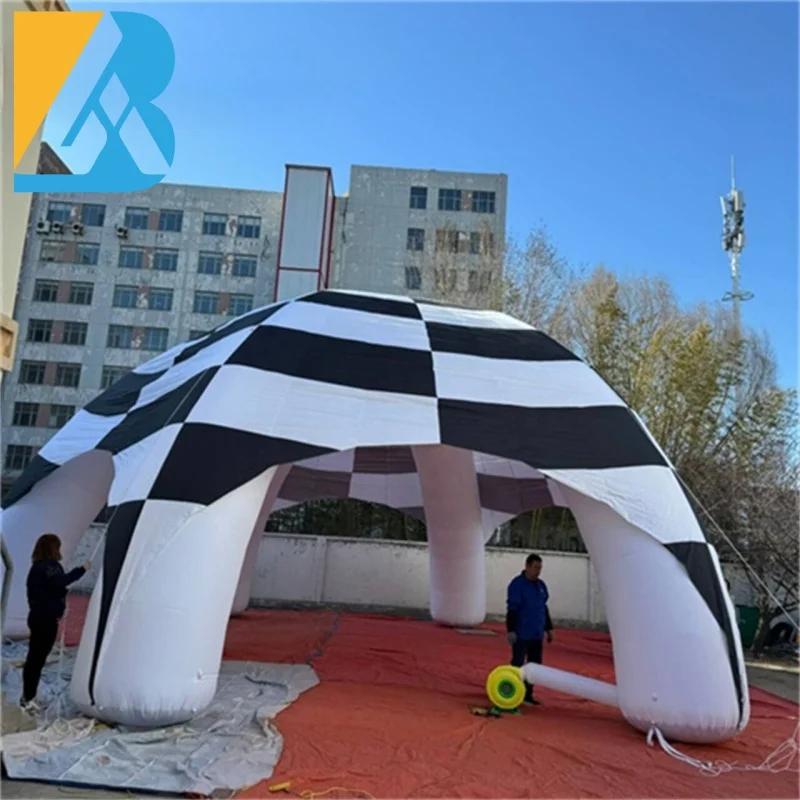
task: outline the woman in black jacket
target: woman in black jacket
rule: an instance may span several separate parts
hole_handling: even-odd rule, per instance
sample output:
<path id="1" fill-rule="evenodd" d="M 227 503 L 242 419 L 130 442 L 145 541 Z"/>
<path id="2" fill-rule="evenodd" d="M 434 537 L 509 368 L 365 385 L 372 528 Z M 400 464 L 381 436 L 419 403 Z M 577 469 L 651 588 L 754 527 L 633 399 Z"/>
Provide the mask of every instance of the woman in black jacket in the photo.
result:
<path id="1" fill-rule="evenodd" d="M 30 630 L 29 648 L 23 671 L 23 707 L 33 706 L 44 665 L 56 641 L 59 623 L 66 610 L 67 587 L 82 577 L 90 567 L 90 563 L 66 573 L 61 564 L 61 541 L 55 534 L 49 533 L 41 536 L 36 543 L 32 556 L 33 563 L 27 577 L 27 595 L 29 606 L 28 626 Z"/>

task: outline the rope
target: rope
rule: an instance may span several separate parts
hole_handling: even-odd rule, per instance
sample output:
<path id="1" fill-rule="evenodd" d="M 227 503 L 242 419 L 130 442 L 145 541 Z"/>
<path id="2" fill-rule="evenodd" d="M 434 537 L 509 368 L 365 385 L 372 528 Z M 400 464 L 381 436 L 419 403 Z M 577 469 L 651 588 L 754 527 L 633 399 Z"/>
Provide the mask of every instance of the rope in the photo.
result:
<path id="1" fill-rule="evenodd" d="M 745 567 L 753 576 L 773 602 L 783 613 L 797 632 L 800 632 L 800 627 L 794 619 L 784 607 L 767 585 L 751 566 L 743 555 L 736 547 L 725 532 L 716 521 L 697 496 L 686 483 L 677 471 L 674 472 L 676 476 L 685 489 L 709 520 L 714 527 L 724 539 L 728 545 Z"/>
<path id="2" fill-rule="evenodd" d="M 798 723 L 791 737 L 780 744 L 758 765 L 742 764 L 738 762 L 731 762 L 719 761 L 713 762 L 696 759 L 683 753 L 669 743 L 659 729 L 655 726 L 651 727 L 647 735 L 647 745 L 653 747 L 656 740 L 667 755 L 699 770 L 701 774 L 707 777 L 715 777 L 732 772 L 764 772 L 772 774 L 776 774 L 788 771 L 794 771 L 798 768 L 794 763 L 800 752 L 798 741 L 800 734 L 800 723 Z"/>

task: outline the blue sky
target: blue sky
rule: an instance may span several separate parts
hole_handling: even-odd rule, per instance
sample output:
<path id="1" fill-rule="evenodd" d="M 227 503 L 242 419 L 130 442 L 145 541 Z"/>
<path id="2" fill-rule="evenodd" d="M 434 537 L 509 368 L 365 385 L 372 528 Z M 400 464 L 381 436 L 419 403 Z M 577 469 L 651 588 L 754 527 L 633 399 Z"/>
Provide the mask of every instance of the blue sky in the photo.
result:
<path id="1" fill-rule="evenodd" d="M 798 12 L 795 3 L 353 4 L 145 4 L 104 6 L 73 3 L 72 8 L 122 8 L 152 14 L 168 29 L 176 49 L 175 77 L 159 103 L 171 118 L 178 142 L 169 181 L 281 190 L 285 162 L 332 165 L 338 194 L 346 189 L 351 163 L 508 173 L 509 177 L 509 229 L 519 235 L 544 221 L 562 252 L 574 263 L 603 264 L 622 274 L 660 274 L 669 277 L 683 302 L 716 301 L 729 287 L 728 261 L 720 246 L 719 195 L 729 188 L 729 155 L 737 156 L 737 181 L 747 197 L 748 242 L 742 259 L 743 283 L 757 296 L 743 308 L 746 324 L 768 331 L 778 354 L 781 383 L 796 385 L 798 352 Z"/>

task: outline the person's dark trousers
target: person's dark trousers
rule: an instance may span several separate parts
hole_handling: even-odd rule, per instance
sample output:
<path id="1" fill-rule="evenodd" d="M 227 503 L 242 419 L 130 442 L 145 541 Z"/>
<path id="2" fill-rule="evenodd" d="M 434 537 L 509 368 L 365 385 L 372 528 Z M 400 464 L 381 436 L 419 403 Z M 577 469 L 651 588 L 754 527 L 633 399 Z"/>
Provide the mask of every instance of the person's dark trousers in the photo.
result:
<path id="1" fill-rule="evenodd" d="M 35 618 L 29 615 L 28 622 L 30 633 L 28 654 L 23 669 L 23 702 L 29 702 L 35 699 L 43 668 L 57 638 L 59 622 L 57 618 Z"/>
<path id="2" fill-rule="evenodd" d="M 543 639 L 536 639 L 534 640 L 518 640 L 512 647 L 512 656 L 511 665 L 517 667 L 522 667 L 527 662 L 541 664 L 543 652 Z M 525 701 L 533 701 L 533 684 L 526 684 L 526 694 Z"/>

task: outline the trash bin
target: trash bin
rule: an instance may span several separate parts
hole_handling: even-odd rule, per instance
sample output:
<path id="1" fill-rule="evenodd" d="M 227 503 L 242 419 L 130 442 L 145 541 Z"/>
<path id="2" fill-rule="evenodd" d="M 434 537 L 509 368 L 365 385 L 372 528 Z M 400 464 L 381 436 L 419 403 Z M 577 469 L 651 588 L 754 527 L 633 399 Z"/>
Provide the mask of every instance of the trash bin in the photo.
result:
<path id="1" fill-rule="evenodd" d="M 750 648 L 753 644 L 757 633 L 761 615 L 760 610 L 756 607 L 736 605 L 738 626 L 743 647 Z"/>

